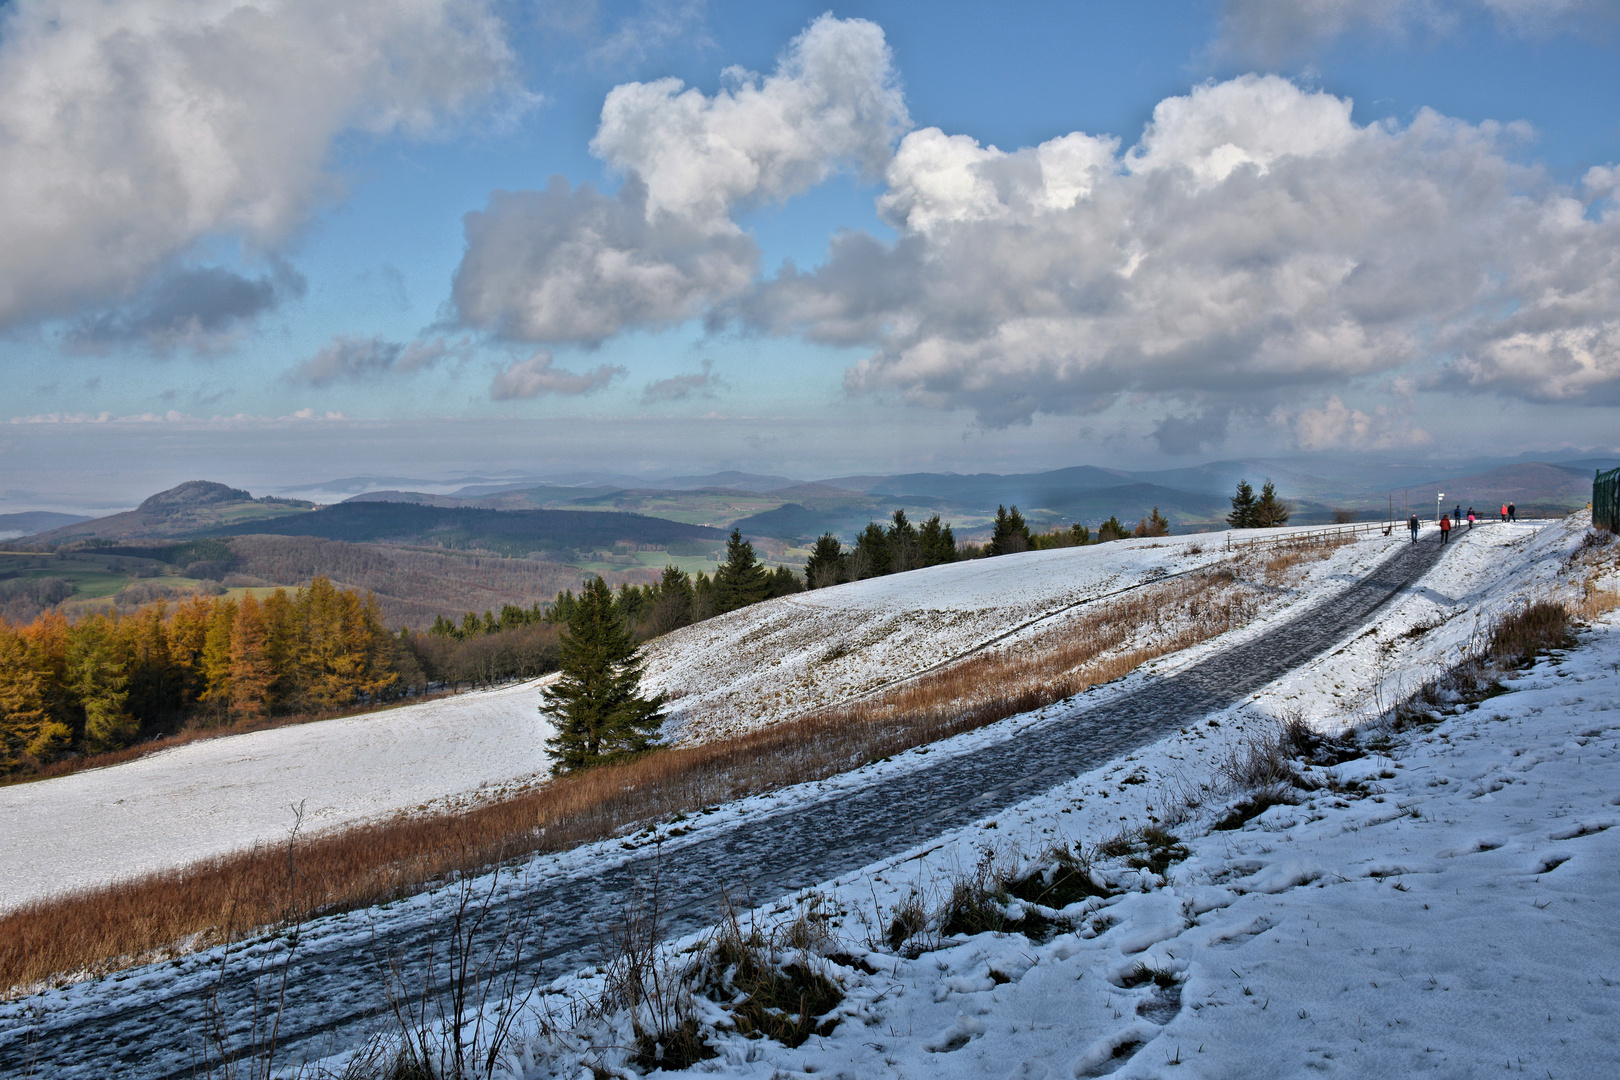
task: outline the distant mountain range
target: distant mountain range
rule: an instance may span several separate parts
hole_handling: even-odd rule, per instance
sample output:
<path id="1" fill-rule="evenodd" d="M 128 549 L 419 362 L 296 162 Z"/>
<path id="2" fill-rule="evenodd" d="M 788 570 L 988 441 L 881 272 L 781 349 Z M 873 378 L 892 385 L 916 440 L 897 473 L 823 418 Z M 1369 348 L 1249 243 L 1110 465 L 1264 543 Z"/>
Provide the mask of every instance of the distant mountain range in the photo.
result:
<path id="1" fill-rule="evenodd" d="M 1327 521 L 1335 508 L 1374 517 L 1428 508 L 1442 490 L 1447 506 L 1472 504 L 1481 511 L 1510 500 L 1529 512 L 1559 512 L 1585 505 L 1593 470 L 1613 466 L 1615 459 L 1573 455 L 1558 461 L 1482 459 L 1450 465 L 1404 464 L 1308 455 L 1293 459 L 1235 459 L 1176 469 L 1139 471 L 1082 466 L 1022 474 L 903 473 L 850 475 L 804 484 L 779 476 L 734 471 L 669 477 L 653 483 L 604 473 L 549 479 L 471 477 L 448 493 L 399 488 L 361 490 L 339 503 L 318 509 L 309 501 L 258 497 L 222 484 L 195 480 L 152 496 L 132 511 L 95 519 L 41 512 L 0 516 L 0 530 L 37 542 L 113 541 L 263 534 L 318 537 L 334 540 L 470 547 L 518 554 L 688 542 L 711 545 L 732 527 L 771 543 L 802 544 L 827 531 L 849 540 L 870 521 L 886 521 L 899 508 L 917 521 L 937 512 L 967 539 L 985 531 L 998 506 L 1017 506 L 1037 529 L 1079 521 L 1093 527 L 1111 515 L 1130 525 L 1156 508 L 1179 530 L 1223 527 L 1230 495 L 1239 480 L 1273 480 L 1299 522 Z M 385 477 L 352 477 L 294 490 L 365 489 Z"/>

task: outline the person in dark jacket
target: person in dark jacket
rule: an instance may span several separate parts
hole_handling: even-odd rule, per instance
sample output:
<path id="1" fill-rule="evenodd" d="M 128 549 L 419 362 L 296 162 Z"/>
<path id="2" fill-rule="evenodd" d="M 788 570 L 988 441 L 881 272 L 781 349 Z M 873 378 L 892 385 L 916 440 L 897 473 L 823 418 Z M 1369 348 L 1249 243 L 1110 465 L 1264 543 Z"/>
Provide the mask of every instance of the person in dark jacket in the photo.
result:
<path id="1" fill-rule="evenodd" d="M 1510 502 L 1507 507 L 1509 521 L 1516 522 L 1516 506 L 1514 503 Z"/>
<path id="2" fill-rule="evenodd" d="M 1411 534 L 1412 541 L 1415 545 L 1418 539 L 1419 525 L 1419 518 L 1414 512 L 1409 519 L 1408 524 Z"/>

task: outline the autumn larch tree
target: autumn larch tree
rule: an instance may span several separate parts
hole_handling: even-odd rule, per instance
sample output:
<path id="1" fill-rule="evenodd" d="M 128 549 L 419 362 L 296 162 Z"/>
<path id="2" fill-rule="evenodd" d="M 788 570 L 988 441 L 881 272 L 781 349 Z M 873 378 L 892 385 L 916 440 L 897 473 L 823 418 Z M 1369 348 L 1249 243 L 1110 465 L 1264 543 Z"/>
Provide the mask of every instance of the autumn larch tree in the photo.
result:
<path id="1" fill-rule="evenodd" d="M 594 578 L 581 590 L 566 632 L 561 635 L 561 678 L 543 692 L 542 711 L 553 717 L 557 733 L 545 744 L 554 757 L 553 774 L 568 773 L 648 749 L 660 725 L 665 696 L 644 697 L 639 691 L 644 665 L 628 628 L 614 605 L 612 592 L 601 578 Z"/>

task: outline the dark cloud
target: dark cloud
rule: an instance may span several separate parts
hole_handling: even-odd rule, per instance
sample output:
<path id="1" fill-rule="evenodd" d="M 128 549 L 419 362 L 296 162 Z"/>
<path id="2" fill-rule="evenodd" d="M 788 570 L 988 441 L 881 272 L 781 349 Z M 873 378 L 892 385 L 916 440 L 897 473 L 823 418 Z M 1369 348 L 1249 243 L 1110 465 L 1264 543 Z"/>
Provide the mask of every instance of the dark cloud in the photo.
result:
<path id="1" fill-rule="evenodd" d="M 205 353 L 223 347 L 260 316 L 306 293 L 306 279 L 288 264 L 277 261 L 267 274 L 252 278 L 218 266 L 175 268 L 155 281 L 132 304 L 75 321 L 66 333 L 66 344 L 79 351 L 101 351 L 114 346 L 140 344 L 162 354 L 184 348 Z"/>
<path id="2" fill-rule="evenodd" d="M 619 366 L 602 365 L 581 374 L 554 366 L 553 356 L 543 348 L 524 360 L 516 362 L 497 374 L 491 385 L 490 393 L 493 400 L 527 399 L 550 394 L 562 396 L 580 396 L 605 387 L 615 378 L 625 375 L 627 370 Z"/>
<path id="3" fill-rule="evenodd" d="M 1195 454 L 1220 445 L 1226 438 L 1231 414 L 1225 408 L 1212 408 L 1191 414 L 1164 417 L 1151 435 L 1162 453 L 1179 456 Z"/>
<path id="4" fill-rule="evenodd" d="M 339 334 L 313 356 L 291 372 L 290 377 L 293 381 L 319 386 L 342 380 L 356 381 L 396 372 L 409 373 L 431 366 L 456 351 L 441 338 L 430 341 L 406 343 L 391 342 L 379 337 L 362 337 Z"/>
<path id="5" fill-rule="evenodd" d="M 712 361 L 706 359 L 702 363 L 700 372 L 675 376 L 650 383 L 643 389 L 642 402 L 653 403 L 686 400 L 693 397 L 712 398 L 724 382 L 712 373 Z"/>

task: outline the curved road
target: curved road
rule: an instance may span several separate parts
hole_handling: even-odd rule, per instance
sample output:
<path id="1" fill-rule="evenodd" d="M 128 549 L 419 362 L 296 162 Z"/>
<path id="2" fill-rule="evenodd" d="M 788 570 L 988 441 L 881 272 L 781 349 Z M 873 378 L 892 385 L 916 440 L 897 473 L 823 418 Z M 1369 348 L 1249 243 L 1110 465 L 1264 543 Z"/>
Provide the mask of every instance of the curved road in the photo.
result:
<path id="1" fill-rule="evenodd" d="M 665 844 L 657 872 L 664 933 L 673 938 L 711 922 L 722 890 L 762 902 L 858 869 L 1025 800 L 1241 699 L 1337 645 L 1437 563 L 1444 551 L 1435 538 L 1402 547 L 1367 577 L 1264 633 L 1094 707 L 1076 698 L 1068 710 L 1009 739 L 907 771 L 872 777 L 873 782 Z M 405 986 L 423 986 L 430 960 L 425 916 L 380 921 L 371 940 L 360 915 L 336 916 L 310 924 L 288 962 L 285 944 L 261 945 L 252 960 L 232 959 L 222 979 L 217 953 L 125 972 L 40 998 L 0 1006 L 0 1076 L 105 1077 L 180 1080 L 198 1075 L 210 999 L 244 1041 L 267 986 L 259 975 L 288 963 L 289 1009 L 280 1021 L 278 1062 L 321 1055 L 356 1044 L 381 1025 L 388 1000 L 377 957 L 389 956 L 403 969 Z M 523 889 L 503 890 L 474 934 L 473 952 L 494 956 L 505 929 L 526 917 L 545 927 L 541 974 L 549 979 L 598 960 L 601 931 L 652 876 L 654 856 L 641 849 L 616 865 L 533 873 Z"/>

